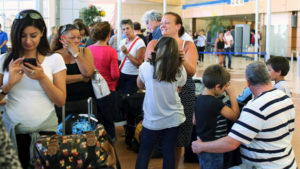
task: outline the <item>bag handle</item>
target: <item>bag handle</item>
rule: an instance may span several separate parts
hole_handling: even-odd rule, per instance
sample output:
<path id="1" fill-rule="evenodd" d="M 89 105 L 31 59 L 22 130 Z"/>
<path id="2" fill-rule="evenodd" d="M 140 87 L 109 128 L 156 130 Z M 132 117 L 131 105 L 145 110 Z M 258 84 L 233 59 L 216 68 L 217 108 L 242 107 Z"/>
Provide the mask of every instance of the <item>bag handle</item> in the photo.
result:
<path id="1" fill-rule="evenodd" d="M 92 101 L 92 97 L 90 97 L 87 99 L 88 107 L 88 121 L 90 125 L 92 123 L 90 121 L 92 120 L 90 120 L 91 118 L 91 114 L 93 111 Z"/>
<path id="2" fill-rule="evenodd" d="M 121 64 L 119 69 L 121 73 L 121 71 L 124 65 L 127 58 L 127 55 L 126 55 Z M 135 43 L 141 38 L 137 37 L 132 44 L 129 49 L 128 52 L 129 53 L 135 44 Z"/>
<path id="3" fill-rule="evenodd" d="M 65 104 L 62 108 L 62 115 L 63 129 L 62 134 L 65 135 L 66 135 L 66 129 L 65 116 Z"/>

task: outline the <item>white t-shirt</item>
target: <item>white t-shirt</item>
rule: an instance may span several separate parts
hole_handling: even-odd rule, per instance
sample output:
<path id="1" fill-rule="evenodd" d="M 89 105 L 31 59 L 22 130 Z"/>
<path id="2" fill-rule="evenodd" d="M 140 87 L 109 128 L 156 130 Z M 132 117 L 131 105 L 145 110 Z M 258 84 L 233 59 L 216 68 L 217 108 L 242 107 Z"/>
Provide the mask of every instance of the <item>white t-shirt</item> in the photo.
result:
<path id="1" fill-rule="evenodd" d="M 205 46 L 206 36 L 205 35 L 201 36 L 200 35 L 196 38 L 198 39 L 197 44 L 198 47 L 204 47 Z"/>
<path id="2" fill-rule="evenodd" d="M 183 66 L 180 73 L 177 77 L 177 81 L 170 83 L 171 82 L 158 81 L 157 79 L 153 79 L 153 66 L 148 62 L 144 62 L 140 67 L 139 71 L 139 75 L 141 79 L 141 81 L 145 84 L 146 92 L 143 105 L 144 115 L 144 119 L 142 125 L 148 129 L 155 130 L 159 130 L 178 126 L 185 121 L 186 118 L 184 114 L 183 107 L 181 100 L 177 91 L 178 87 L 182 86 L 186 83 L 187 75 L 186 71 Z"/>
<path id="3" fill-rule="evenodd" d="M 121 71 L 122 73 L 130 75 L 138 75 L 138 68 L 127 58 Z M 137 52 L 140 48 L 145 47 L 145 45 L 144 41 L 140 38 L 140 39 L 136 41 L 136 42 L 129 53 L 134 57 L 136 58 L 136 54 Z M 120 43 L 120 48 L 124 45 L 129 51 L 129 49 L 134 41 L 135 41 L 135 39 L 130 42 L 131 43 L 125 44 L 127 39 L 123 39 Z M 125 56 L 123 52 L 120 52 L 120 55 L 122 59 L 122 63 Z M 136 38 L 139 38 L 137 35 Z"/>
<path id="4" fill-rule="evenodd" d="M 40 84 L 38 80 L 30 79 L 25 73 L 21 80 L 16 84 L 11 89 L 8 93 L 5 108 L 6 108 L 6 112 L 11 120 L 15 123 L 20 123 L 25 126 L 30 127 L 34 127 L 38 126 L 45 121 L 48 117 L 54 110 L 54 103 L 50 100 L 45 91 Z M 53 82 L 53 74 L 60 72 L 66 68 L 63 58 L 60 54 L 55 53 L 49 56 L 46 56 L 42 64 L 43 70 L 49 79 Z M 3 64 L 6 57 L 3 54 L 0 58 L 0 74 L 3 74 L 3 84 L 7 84 L 9 77 L 9 72 L 3 72 Z"/>
<path id="5" fill-rule="evenodd" d="M 186 41 L 190 41 L 194 43 L 193 39 L 189 34 L 185 32 L 180 38 Z"/>
<path id="6" fill-rule="evenodd" d="M 274 84 L 274 88 L 281 90 L 290 97 L 292 96 L 290 95 L 292 95 L 289 87 L 286 81 L 284 80 L 280 81 L 278 81 L 278 82 Z"/>
<path id="7" fill-rule="evenodd" d="M 226 42 L 224 48 L 229 48 L 232 43 L 233 45 L 233 38 L 231 34 L 229 35 L 225 34 L 224 37 L 224 41 L 225 39 L 228 43 L 227 45 Z"/>

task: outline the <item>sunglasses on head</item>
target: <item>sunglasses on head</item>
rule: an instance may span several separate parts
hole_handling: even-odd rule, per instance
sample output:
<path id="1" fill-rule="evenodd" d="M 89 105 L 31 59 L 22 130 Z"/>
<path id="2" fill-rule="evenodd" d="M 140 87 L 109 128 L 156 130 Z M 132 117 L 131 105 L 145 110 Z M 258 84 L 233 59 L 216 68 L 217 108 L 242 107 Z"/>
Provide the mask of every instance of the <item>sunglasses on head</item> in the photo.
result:
<path id="1" fill-rule="evenodd" d="M 67 31 L 75 29 L 78 29 L 78 27 L 74 25 L 70 24 L 66 24 L 68 25 L 63 26 L 62 30 L 61 28 L 61 33 L 62 35 L 66 33 Z"/>
<path id="2" fill-rule="evenodd" d="M 23 19 L 29 16 L 31 19 L 40 19 L 43 17 L 41 15 L 35 12 L 22 12 L 18 14 L 17 14 L 15 18 L 16 19 Z"/>

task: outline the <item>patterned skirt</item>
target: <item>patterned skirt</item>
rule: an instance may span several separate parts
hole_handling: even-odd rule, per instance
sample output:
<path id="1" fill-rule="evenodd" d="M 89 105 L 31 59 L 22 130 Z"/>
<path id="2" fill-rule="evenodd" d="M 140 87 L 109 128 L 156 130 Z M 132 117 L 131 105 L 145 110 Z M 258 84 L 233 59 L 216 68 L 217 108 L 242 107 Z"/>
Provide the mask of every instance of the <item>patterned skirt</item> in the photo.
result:
<path id="1" fill-rule="evenodd" d="M 195 85 L 192 79 L 193 78 L 189 76 L 188 75 L 186 84 L 182 87 L 180 94 L 179 92 L 179 96 L 181 99 L 181 103 L 183 104 L 185 116 L 186 116 L 186 121 L 179 126 L 179 130 L 177 140 L 176 146 L 179 147 L 184 147 L 189 145 L 191 137 L 193 125 L 192 122 L 193 113 L 195 108 Z"/>

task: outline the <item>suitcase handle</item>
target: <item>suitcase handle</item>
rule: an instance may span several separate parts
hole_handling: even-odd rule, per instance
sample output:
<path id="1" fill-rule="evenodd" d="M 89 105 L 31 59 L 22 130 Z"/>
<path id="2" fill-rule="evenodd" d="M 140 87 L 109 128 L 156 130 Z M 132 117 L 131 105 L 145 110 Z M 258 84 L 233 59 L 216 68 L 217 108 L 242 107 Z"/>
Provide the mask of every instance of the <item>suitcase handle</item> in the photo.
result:
<path id="1" fill-rule="evenodd" d="M 65 104 L 62 108 L 62 115 L 63 129 L 63 135 L 66 135 L 66 130 L 65 117 Z"/>
<path id="2" fill-rule="evenodd" d="M 87 99 L 88 107 L 88 121 L 91 125 L 90 121 L 92 112 L 93 112 L 92 97 L 90 97 Z M 65 106 L 66 105 L 62 106 L 62 114 L 63 130 L 63 135 L 66 135 L 66 131 L 65 116 Z"/>
<path id="3" fill-rule="evenodd" d="M 88 107 L 88 121 L 91 125 L 90 121 L 92 111 L 93 112 L 92 108 L 93 110 L 92 105 L 92 97 L 90 97 L 87 99 Z"/>

